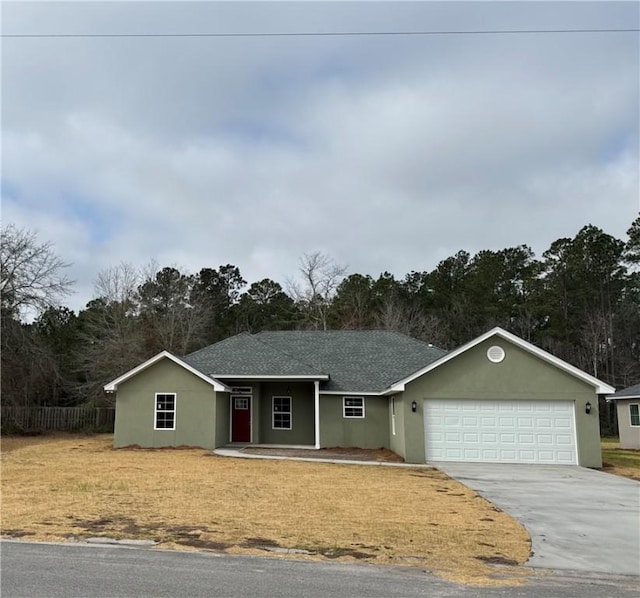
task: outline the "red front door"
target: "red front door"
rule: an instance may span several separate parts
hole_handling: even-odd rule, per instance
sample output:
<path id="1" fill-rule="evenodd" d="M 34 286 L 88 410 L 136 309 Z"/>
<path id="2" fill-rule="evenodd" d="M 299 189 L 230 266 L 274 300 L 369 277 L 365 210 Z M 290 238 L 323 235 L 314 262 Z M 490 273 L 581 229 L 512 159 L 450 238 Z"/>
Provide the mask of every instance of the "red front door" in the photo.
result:
<path id="1" fill-rule="evenodd" d="M 231 442 L 251 442 L 251 396 L 231 396 L 231 417 L 232 423 L 231 428 Z"/>

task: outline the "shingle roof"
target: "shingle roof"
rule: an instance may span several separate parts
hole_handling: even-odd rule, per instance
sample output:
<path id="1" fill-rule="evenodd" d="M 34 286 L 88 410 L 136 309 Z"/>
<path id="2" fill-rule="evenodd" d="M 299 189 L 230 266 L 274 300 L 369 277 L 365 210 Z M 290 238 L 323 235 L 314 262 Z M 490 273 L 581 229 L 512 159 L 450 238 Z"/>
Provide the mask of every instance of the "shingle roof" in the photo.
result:
<path id="1" fill-rule="evenodd" d="M 220 377 L 231 375 L 303 375 L 314 376 L 328 374 L 330 379 L 321 383 L 321 389 L 326 391 L 381 392 L 393 383 L 409 375 L 443 356 L 445 351 L 396 332 L 384 331 L 266 331 L 254 335 L 243 333 L 205 348 L 184 358 L 187 363 L 209 375 Z"/>
<path id="2" fill-rule="evenodd" d="M 612 399 L 633 398 L 640 397 L 640 383 L 635 385 L 618 391 L 608 398 Z"/>
<path id="3" fill-rule="evenodd" d="M 317 366 L 302 361 L 288 354 L 258 340 L 254 334 L 242 333 L 209 346 L 186 356 L 182 359 L 193 367 L 208 375 L 221 377 L 228 376 L 325 376 L 327 373 Z"/>

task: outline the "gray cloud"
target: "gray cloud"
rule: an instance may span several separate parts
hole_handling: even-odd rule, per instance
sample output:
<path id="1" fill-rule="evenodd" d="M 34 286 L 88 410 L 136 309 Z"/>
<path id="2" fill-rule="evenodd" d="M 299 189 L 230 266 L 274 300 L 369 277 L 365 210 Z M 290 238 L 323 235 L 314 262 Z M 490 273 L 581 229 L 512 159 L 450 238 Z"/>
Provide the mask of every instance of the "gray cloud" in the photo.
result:
<path id="1" fill-rule="evenodd" d="M 376 275 L 387 269 L 400 277 L 411 270 L 429 269 L 459 249 L 474 251 L 526 243 L 539 254 L 557 237 L 573 235 L 590 222 L 621 238 L 638 212 L 639 54 L 638 34 L 587 35 L 298 38 L 3 39 L 3 219 L 40 230 L 74 266 L 72 274 L 78 281 L 75 309 L 87 302 L 98 270 L 122 261 L 144 264 L 151 258 L 191 270 L 233 262 L 250 282 L 268 276 L 281 281 L 294 274 L 300 254 L 321 248 L 354 271 Z M 363 30 L 637 26 L 639 6 L 629 3 L 113 3 L 12 4 L 4 8 L 3 32 L 116 32 Z"/>

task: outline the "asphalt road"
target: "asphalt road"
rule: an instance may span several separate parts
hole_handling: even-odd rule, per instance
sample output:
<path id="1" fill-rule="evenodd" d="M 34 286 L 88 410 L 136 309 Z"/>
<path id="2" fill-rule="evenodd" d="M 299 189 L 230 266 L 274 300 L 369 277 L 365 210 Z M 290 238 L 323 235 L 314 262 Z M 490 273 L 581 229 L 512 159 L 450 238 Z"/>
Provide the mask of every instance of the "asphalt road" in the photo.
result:
<path id="1" fill-rule="evenodd" d="M 220 555 L 209 553 L 182 552 L 81 544 L 45 544 L 5 541 L 0 544 L 1 598 L 138 598 L 142 597 L 273 598 L 382 598 L 427 596 L 431 598 L 461 597 L 512 598 L 638 598 L 639 577 L 603 577 L 536 572 L 523 587 L 479 588 L 461 586 L 440 580 L 417 568 L 300 561 L 278 558 Z"/>

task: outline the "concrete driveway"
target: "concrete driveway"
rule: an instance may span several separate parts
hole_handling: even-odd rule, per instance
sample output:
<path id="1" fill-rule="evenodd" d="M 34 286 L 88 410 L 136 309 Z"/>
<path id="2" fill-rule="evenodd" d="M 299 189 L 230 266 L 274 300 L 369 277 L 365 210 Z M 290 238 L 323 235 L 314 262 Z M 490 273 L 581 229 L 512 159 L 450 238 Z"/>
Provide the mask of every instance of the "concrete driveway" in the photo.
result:
<path id="1" fill-rule="evenodd" d="M 521 522 L 531 535 L 533 555 L 527 563 L 530 567 L 562 569 L 614 574 L 640 575 L 640 482 L 576 466 L 557 466 L 463 463 L 439 463 L 433 465 L 480 494 Z"/>

